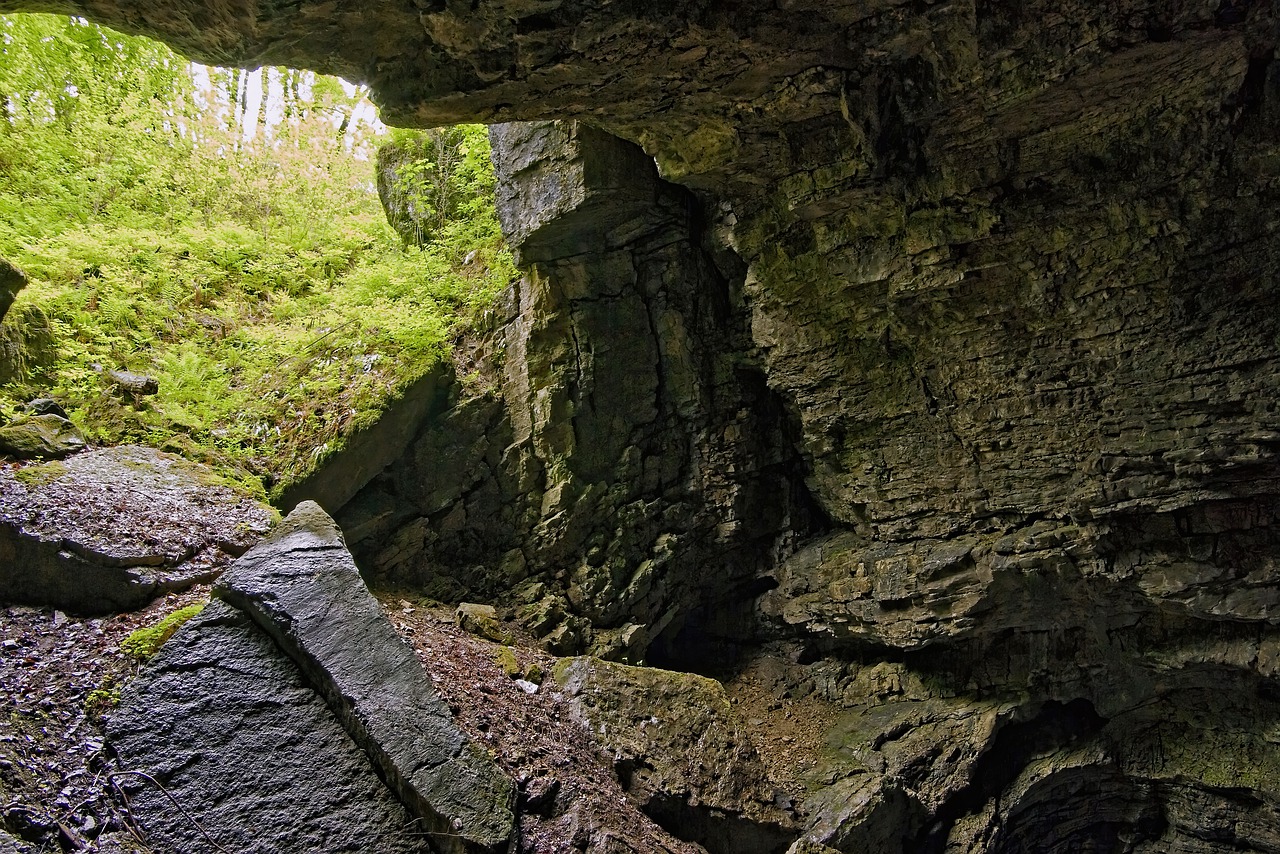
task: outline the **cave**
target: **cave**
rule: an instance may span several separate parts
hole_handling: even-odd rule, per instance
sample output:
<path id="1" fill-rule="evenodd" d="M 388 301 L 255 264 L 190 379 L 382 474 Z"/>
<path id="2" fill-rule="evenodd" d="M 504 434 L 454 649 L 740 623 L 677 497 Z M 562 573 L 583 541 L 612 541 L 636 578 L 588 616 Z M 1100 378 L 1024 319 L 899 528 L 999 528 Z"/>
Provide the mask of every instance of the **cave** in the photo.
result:
<path id="1" fill-rule="evenodd" d="M 0 11 L 58 11 L 160 39 L 204 63 L 300 66 L 368 83 L 387 123 L 424 127 L 467 121 L 490 124 L 502 225 L 526 275 L 503 299 L 476 350 L 502 391 L 497 400 L 466 401 L 444 382 L 414 429 L 372 434 L 288 497 L 316 500 L 338 520 L 365 575 L 455 600 L 511 602 L 558 651 L 714 673 L 767 653 L 782 691 L 818 696 L 845 711 L 828 736 L 827 775 L 808 794 L 792 852 L 1200 852 L 1280 850 L 1280 664 L 1280 71 L 1275 63 L 1280 17 L 1264 2 L 858 2 L 608 3 L 589 0 L 416 0 L 410 3 L 0 0 Z"/>

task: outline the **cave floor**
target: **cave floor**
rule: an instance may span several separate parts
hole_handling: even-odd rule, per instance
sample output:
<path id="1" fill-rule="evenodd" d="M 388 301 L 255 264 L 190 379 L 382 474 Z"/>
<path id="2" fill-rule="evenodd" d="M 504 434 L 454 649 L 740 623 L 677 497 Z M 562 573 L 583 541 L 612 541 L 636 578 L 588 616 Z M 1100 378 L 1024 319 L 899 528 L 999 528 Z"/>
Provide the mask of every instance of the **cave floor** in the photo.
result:
<path id="1" fill-rule="evenodd" d="M 139 662 L 121 649 L 121 642 L 135 630 L 156 624 L 163 616 L 188 605 L 208 601 L 209 587 L 201 586 L 159 598 L 141 610 L 96 618 L 78 617 L 47 608 L 9 607 L 0 609 L 0 697 L 4 697 L 0 721 L 0 827 L 46 851 L 81 850 L 144 852 L 148 850 L 129 819 L 127 806 L 113 796 L 110 773 L 128 770 L 119 767 L 104 742 L 104 719 L 118 699 L 121 687 L 138 671 Z"/>

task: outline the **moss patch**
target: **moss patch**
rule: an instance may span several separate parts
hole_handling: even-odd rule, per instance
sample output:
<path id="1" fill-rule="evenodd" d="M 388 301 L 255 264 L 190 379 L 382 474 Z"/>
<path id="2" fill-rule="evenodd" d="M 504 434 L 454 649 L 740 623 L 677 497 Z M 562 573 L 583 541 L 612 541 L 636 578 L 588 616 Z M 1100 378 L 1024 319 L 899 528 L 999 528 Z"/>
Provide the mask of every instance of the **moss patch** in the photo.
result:
<path id="1" fill-rule="evenodd" d="M 47 463 L 27 466 L 18 470 L 14 474 L 15 479 L 19 482 L 30 488 L 46 485 L 55 481 L 67 474 L 67 468 L 62 462 L 52 461 Z"/>
<path id="2" fill-rule="evenodd" d="M 138 661 L 145 661 L 151 658 L 160 648 L 177 630 L 183 623 L 200 613 L 204 609 L 204 604 L 196 604 L 174 611 L 152 626 L 139 629 L 133 632 L 121 642 L 121 649 Z"/>

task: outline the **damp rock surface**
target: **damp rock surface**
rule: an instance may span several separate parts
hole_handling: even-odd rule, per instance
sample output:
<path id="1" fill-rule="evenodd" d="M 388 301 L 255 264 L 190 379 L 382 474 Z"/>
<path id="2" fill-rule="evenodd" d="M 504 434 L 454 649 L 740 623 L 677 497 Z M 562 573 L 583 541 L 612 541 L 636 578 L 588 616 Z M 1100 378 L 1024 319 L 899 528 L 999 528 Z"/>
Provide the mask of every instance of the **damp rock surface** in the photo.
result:
<path id="1" fill-rule="evenodd" d="M 132 815 L 155 850 L 186 854 L 207 854 L 221 850 L 248 852 L 338 852 L 383 851 L 401 854 L 430 851 L 412 817 L 382 782 L 367 757 L 340 726 L 322 697 L 309 687 L 294 664 L 253 621 L 230 606 L 215 601 L 167 642 L 145 673 L 131 684 L 118 710 L 111 716 L 107 732 L 125 770 L 144 773 L 171 793 L 208 834 L 207 838 L 147 777 L 121 772 L 117 782 L 128 793 Z"/>
<path id="2" fill-rule="evenodd" d="M 268 538 L 244 556 L 219 580 L 214 593 L 247 614 L 295 661 L 399 795 L 423 822 L 423 831 L 435 834 L 437 846 L 447 851 L 485 851 L 505 849 L 513 833 L 515 793 L 512 782 L 482 749 L 464 735 L 411 649 L 398 636 L 362 580 L 335 523 L 313 502 L 302 502 Z"/>

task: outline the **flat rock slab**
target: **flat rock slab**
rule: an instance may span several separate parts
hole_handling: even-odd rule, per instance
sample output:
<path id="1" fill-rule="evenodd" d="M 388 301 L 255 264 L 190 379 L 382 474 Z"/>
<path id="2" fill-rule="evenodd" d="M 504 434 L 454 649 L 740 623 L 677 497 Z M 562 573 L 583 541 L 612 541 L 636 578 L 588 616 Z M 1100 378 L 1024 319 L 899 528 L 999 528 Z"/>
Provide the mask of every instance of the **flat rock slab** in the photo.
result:
<path id="1" fill-rule="evenodd" d="M 410 809 L 422 820 L 436 847 L 445 852 L 506 850 L 514 829 L 514 786 L 485 750 L 471 743 L 461 731 L 412 650 L 399 637 L 364 584 L 334 522 L 315 503 L 303 501 L 268 539 L 251 550 L 224 574 L 214 593 L 249 614 L 295 661 Z"/>
<path id="2" fill-rule="evenodd" d="M 81 613 L 100 613 L 137 608 L 159 594 L 211 580 L 269 530 L 275 511 L 216 483 L 210 470 L 173 455 L 133 445 L 88 451 L 63 461 L 0 468 L 0 601 L 51 607 Z"/>
<path id="3" fill-rule="evenodd" d="M 224 603 L 213 602 L 167 643 L 150 665 L 130 686 L 108 725 L 108 736 L 124 768 L 146 774 L 162 785 L 203 828 L 207 837 L 152 783 L 133 773 L 117 776 L 117 783 L 128 793 L 131 812 L 146 833 L 149 849 L 159 854 L 220 854 L 226 852 L 272 854 L 350 852 L 406 853 L 430 851 L 406 810 L 378 777 L 367 757 L 337 722 L 323 699 L 308 687 L 297 668 L 250 618 Z"/>

